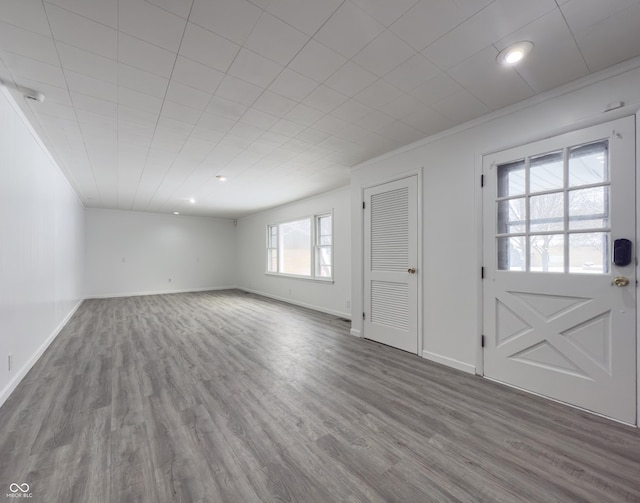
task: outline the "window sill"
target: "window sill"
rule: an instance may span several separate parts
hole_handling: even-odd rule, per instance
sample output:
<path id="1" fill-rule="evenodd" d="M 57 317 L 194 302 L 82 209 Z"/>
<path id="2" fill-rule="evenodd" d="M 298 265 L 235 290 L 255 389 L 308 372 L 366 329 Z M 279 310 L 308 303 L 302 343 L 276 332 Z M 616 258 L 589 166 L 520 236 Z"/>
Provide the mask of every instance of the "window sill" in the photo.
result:
<path id="1" fill-rule="evenodd" d="M 333 278 L 323 278 L 303 276 L 288 274 L 281 273 L 265 272 L 266 276 L 278 277 L 282 278 L 300 280 L 304 281 L 308 281 L 318 283 L 333 284 L 334 282 Z"/>

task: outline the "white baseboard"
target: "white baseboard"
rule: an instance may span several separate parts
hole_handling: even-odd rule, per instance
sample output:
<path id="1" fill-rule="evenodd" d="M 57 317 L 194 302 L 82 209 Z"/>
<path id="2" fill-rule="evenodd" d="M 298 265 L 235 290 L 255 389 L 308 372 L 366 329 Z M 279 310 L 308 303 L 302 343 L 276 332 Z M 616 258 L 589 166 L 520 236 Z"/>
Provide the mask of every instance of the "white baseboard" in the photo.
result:
<path id="1" fill-rule="evenodd" d="M 424 350 L 422 353 L 423 358 L 433 361 L 437 363 L 445 365 L 468 373 L 475 374 L 476 369 L 474 365 L 469 364 L 447 357 L 440 355 Z"/>
<path id="2" fill-rule="evenodd" d="M 102 299 L 115 298 L 139 296 L 157 295 L 161 295 L 179 293 L 199 292 L 217 290 L 228 290 L 237 289 L 237 286 L 225 286 L 219 287 L 192 288 L 186 289 L 164 290 L 152 291 L 119 293 L 109 294 L 90 294 L 86 299 Z"/>
<path id="3" fill-rule="evenodd" d="M 80 299 L 58 326 L 53 331 L 23 366 L 9 382 L 0 393 L 0 406 L 2 406 L 19 384 L 61 331 L 80 306 L 84 299 Z"/>
<path id="4" fill-rule="evenodd" d="M 258 295 L 306 308 L 322 312 L 346 319 L 351 320 L 351 314 L 330 309 L 323 307 L 298 301 L 294 299 L 279 296 L 268 293 L 239 286 L 237 289 Z"/>
<path id="5" fill-rule="evenodd" d="M 350 329 L 350 334 L 356 337 L 361 337 L 361 331 L 356 329 L 352 329 L 354 328 Z"/>

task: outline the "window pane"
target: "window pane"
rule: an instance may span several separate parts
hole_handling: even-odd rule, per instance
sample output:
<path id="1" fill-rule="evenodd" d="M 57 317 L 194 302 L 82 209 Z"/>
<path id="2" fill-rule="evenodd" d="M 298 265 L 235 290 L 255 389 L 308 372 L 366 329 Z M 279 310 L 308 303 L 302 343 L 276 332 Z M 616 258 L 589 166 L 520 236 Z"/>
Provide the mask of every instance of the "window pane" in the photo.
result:
<path id="1" fill-rule="evenodd" d="M 526 212 L 526 202 L 525 198 L 517 198 L 498 202 L 498 227 L 497 234 L 520 233 L 525 232 Z"/>
<path id="2" fill-rule="evenodd" d="M 323 236 L 331 235 L 332 231 L 332 220 L 331 216 L 324 216 L 319 218 L 320 235 Z"/>
<path id="3" fill-rule="evenodd" d="M 604 140 L 597 143 L 571 148 L 569 155 L 569 186 L 577 186 L 590 184 L 607 182 L 609 180 L 608 157 L 608 141 Z"/>
<path id="4" fill-rule="evenodd" d="M 575 190 L 569 192 L 569 229 L 605 228 L 609 225 L 608 209 L 609 205 L 609 186 L 599 187 Z"/>
<path id="5" fill-rule="evenodd" d="M 563 156 L 562 152 L 557 152 L 548 154 L 542 156 L 531 158 L 530 163 L 530 193 L 563 188 Z"/>
<path id="6" fill-rule="evenodd" d="M 497 167 L 498 189 L 498 197 L 506 197 L 523 194 L 525 193 L 525 164 L 524 160 L 508 163 Z"/>
<path id="7" fill-rule="evenodd" d="M 564 235 L 540 235 L 530 237 L 530 272 L 564 272 Z"/>
<path id="8" fill-rule="evenodd" d="M 576 233 L 569 236 L 569 264 L 570 272 L 575 273 L 580 273 L 601 274 L 609 272 L 609 261 L 608 257 L 609 243 L 609 233 Z"/>
<path id="9" fill-rule="evenodd" d="M 268 252 L 268 269 L 266 269 L 270 272 L 277 272 L 277 250 L 275 249 L 269 249 Z"/>
<path id="10" fill-rule="evenodd" d="M 330 247 L 324 247 L 318 248 L 317 259 L 317 269 L 316 274 L 321 277 L 331 277 L 331 268 L 332 264 L 331 249 Z"/>
<path id="11" fill-rule="evenodd" d="M 526 271 L 525 256 L 525 236 L 520 236 L 518 237 L 502 237 L 497 239 L 498 251 L 498 270 L 519 271 Z"/>
<path id="12" fill-rule="evenodd" d="M 530 197 L 530 210 L 531 214 L 530 221 L 530 228 L 531 232 L 541 232 L 557 230 L 564 230 L 564 193 L 560 192 L 559 193 L 547 194 Z"/>
<path id="13" fill-rule="evenodd" d="M 319 245 L 322 246 L 331 246 L 332 242 L 332 236 L 330 235 L 326 236 L 320 236 L 320 241 Z"/>
<path id="14" fill-rule="evenodd" d="M 269 242 L 268 247 L 271 248 L 277 248 L 277 226 L 271 226 L 269 229 Z"/>
<path id="15" fill-rule="evenodd" d="M 305 219 L 297 221 L 281 224 L 279 225 L 280 237 L 280 273 L 311 276 L 311 219 Z"/>

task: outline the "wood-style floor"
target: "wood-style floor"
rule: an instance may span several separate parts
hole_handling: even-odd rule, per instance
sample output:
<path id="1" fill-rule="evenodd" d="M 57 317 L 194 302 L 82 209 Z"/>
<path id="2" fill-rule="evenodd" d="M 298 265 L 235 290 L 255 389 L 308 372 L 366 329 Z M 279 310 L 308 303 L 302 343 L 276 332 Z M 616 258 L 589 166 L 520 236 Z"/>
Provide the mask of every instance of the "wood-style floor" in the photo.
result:
<path id="1" fill-rule="evenodd" d="M 348 335 L 348 321 L 236 291 L 227 291 L 86 301 L 0 411 L 0 498 L 6 497 L 11 483 L 29 483 L 32 501 L 61 503 L 90 502 L 403 502 L 598 502 L 640 501 L 640 433 L 636 430 L 434 364 L 412 355 Z"/>

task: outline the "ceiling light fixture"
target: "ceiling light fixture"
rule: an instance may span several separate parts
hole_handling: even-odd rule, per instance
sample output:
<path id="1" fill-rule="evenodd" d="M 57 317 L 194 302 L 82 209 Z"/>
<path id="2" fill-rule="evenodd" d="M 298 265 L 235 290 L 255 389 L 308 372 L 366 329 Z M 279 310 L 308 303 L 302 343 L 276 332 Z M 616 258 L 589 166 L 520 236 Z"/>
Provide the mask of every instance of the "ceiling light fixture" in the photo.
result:
<path id="1" fill-rule="evenodd" d="M 195 198 L 191 197 L 188 199 L 191 204 L 195 204 L 196 201 Z"/>
<path id="2" fill-rule="evenodd" d="M 220 182 L 224 182 L 228 179 L 223 175 L 217 175 L 216 177 Z"/>
<path id="3" fill-rule="evenodd" d="M 173 213 L 174 215 L 178 215 L 181 214 L 177 211 L 174 211 Z"/>
<path id="4" fill-rule="evenodd" d="M 504 66 L 514 66 L 520 62 L 532 51 L 534 44 L 529 41 L 522 41 L 509 46 L 500 51 L 497 57 L 498 63 Z"/>

